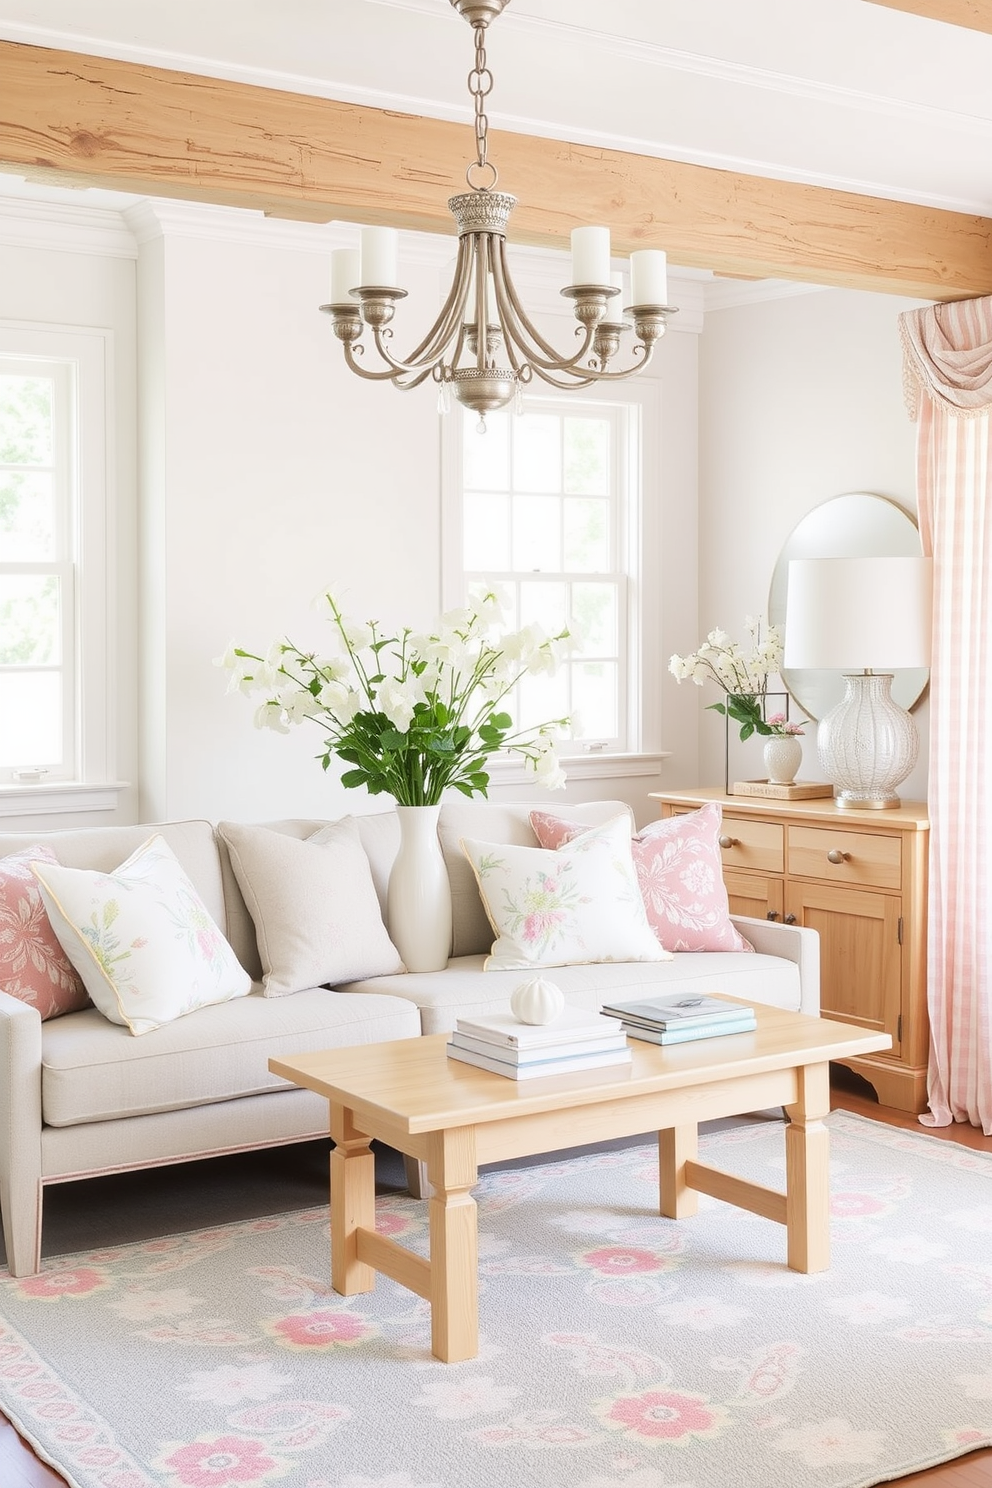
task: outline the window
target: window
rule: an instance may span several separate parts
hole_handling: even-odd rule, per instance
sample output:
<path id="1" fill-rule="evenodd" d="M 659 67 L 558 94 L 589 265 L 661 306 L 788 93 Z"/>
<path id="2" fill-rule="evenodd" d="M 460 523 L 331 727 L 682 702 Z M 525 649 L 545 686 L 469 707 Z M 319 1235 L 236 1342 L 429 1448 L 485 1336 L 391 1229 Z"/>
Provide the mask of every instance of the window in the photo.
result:
<path id="1" fill-rule="evenodd" d="M 104 343 L 102 334 L 0 327 L 0 786 L 106 779 L 108 768 L 106 534 Z"/>
<path id="2" fill-rule="evenodd" d="M 527 397 L 522 413 L 505 412 L 487 415 L 485 433 L 479 432 L 477 416 L 463 410 L 447 422 L 452 429 L 446 463 L 447 519 L 446 603 L 461 603 L 467 591 L 480 583 L 495 586 L 506 602 L 508 623 L 515 628 L 535 621 L 551 634 L 567 625 L 580 639 L 580 647 L 554 677 L 524 678 L 510 704 L 515 720 L 523 727 L 568 714 L 573 718 L 573 752 L 621 752 L 639 748 L 637 657 L 639 647 L 641 407 L 637 400 L 571 395 L 565 398 Z"/>

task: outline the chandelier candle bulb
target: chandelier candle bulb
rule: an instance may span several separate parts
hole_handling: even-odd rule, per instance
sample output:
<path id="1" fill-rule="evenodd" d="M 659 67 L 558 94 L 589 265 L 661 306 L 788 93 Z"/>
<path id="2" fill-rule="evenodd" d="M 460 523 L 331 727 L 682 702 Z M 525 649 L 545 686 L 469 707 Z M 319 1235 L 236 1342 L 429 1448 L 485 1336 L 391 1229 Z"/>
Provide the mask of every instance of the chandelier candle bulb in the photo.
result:
<path id="1" fill-rule="evenodd" d="M 361 284 L 361 255 L 357 248 L 332 249 L 331 261 L 330 302 L 335 305 L 347 305 L 353 303 L 349 292 Z"/>
<path id="2" fill-rule="evenodd" d="M 361 269 L 360 282 L 363 287 L 398 287 L 398 233 L 396 229 L 380 227 L 369 227 L 362 230 L 361 239 Z"/>
<path id="3" fill-rule="evenodd" d="M 626 304 L 624 276 L 621 272 L 612 272 L 610 276 L 610 283 L 619 293 L 610 300 L 607 309 L 607 320 L 618 322 L 623 319 L 623 310 Z"/>
<path id="4" fill-rule="evenodd" d="M 632 304 L 636 307 L 645 306 L 666 306 L 668 302 L 667 277 L 667 255 L 663 250 L 648 249 L 633 252 L 630 259 L 631 269 Z"/>
<path id="5" fill-rule="evenodd" d="M 571 233 L 572 284 L 578 286 L 605 286 L 611 283 L 610 259 L 611 255 L 609 228 L 596 226 L 574 228 Z"/>

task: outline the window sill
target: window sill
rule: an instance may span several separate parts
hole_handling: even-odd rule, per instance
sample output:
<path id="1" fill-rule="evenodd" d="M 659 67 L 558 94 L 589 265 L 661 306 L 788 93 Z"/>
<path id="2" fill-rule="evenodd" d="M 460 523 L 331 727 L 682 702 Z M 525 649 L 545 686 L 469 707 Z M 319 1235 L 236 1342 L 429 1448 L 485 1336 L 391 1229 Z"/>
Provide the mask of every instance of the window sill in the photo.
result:
<path id="1" fill-rule="evenodd" d="M 614 779 L 635 777 L 657 778 L 662 763 L 671 756 L 671 750 L 649 753 L 622 753 L 591 752 L 573 756 L 560 755 L 559 759 L 568 780 Z M 486 767 L 494 784 L 538 784 L 533 773 L 527 771 L 523 763 L 515 759 L 491 760 Z"/>
<path id="2" fill-rule="evenodd" d="M 114 810 L 120 794 L 127 786 L 127 782 L 85 783 L 69 781 L 0 785 L 0 818 Z"/>

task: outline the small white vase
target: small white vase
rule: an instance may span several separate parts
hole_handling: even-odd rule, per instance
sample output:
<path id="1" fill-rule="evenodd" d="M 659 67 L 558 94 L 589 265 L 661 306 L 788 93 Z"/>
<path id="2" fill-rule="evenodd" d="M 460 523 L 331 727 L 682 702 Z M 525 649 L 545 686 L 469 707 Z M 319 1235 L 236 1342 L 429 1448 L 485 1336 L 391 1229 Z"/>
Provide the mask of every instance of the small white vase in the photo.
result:
<path id="1" fill-rule="evenodd" d="M 452 917 L 450 886 L 437 831 L 440 806 L 396 806 L 400 827 L 400 846 L 389 877 L 387 897 L 388 932 L 409 972 L 422 972 L 443 969 L 449 959 L 451 947 Z"/>
<path id="2" fill-rule="evenodd" d="M 785 785 L 792 784 L 802 763 L 803 753 L 799 738 L 793 735 L 772 736 L 765 740 L 763 755 L 766 777 L 769 783 Z"/>
<path id="3" fill-rule="evenodd" d="M 518 986 L 511 995 L 510 1002 L 511 1011 L 519 1022 L 531 1025 L 546 1025 L 554 1021 L 565 1008 L 564 996 L 558 986 L 542 977 L 536 977 Z"/>

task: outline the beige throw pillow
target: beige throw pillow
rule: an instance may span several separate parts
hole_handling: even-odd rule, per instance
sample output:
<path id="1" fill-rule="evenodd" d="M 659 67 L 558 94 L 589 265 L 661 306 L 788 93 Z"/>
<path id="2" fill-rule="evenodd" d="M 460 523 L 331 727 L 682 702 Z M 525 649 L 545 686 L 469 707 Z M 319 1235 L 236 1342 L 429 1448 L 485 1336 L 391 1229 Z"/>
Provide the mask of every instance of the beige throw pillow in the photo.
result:
<path id="1" fill-rule="evenodd" d="M 353 817 L 320 829 L 308 839 L 300 840 L 262 826 L 220 822 L 218 831 L 229 850 L 232 866 L 256 929 L 265 996 L 282 996 L 327 983 L 339 983 L 402 972 L 404 964 L 386 932 L 368 861 Z"/>

